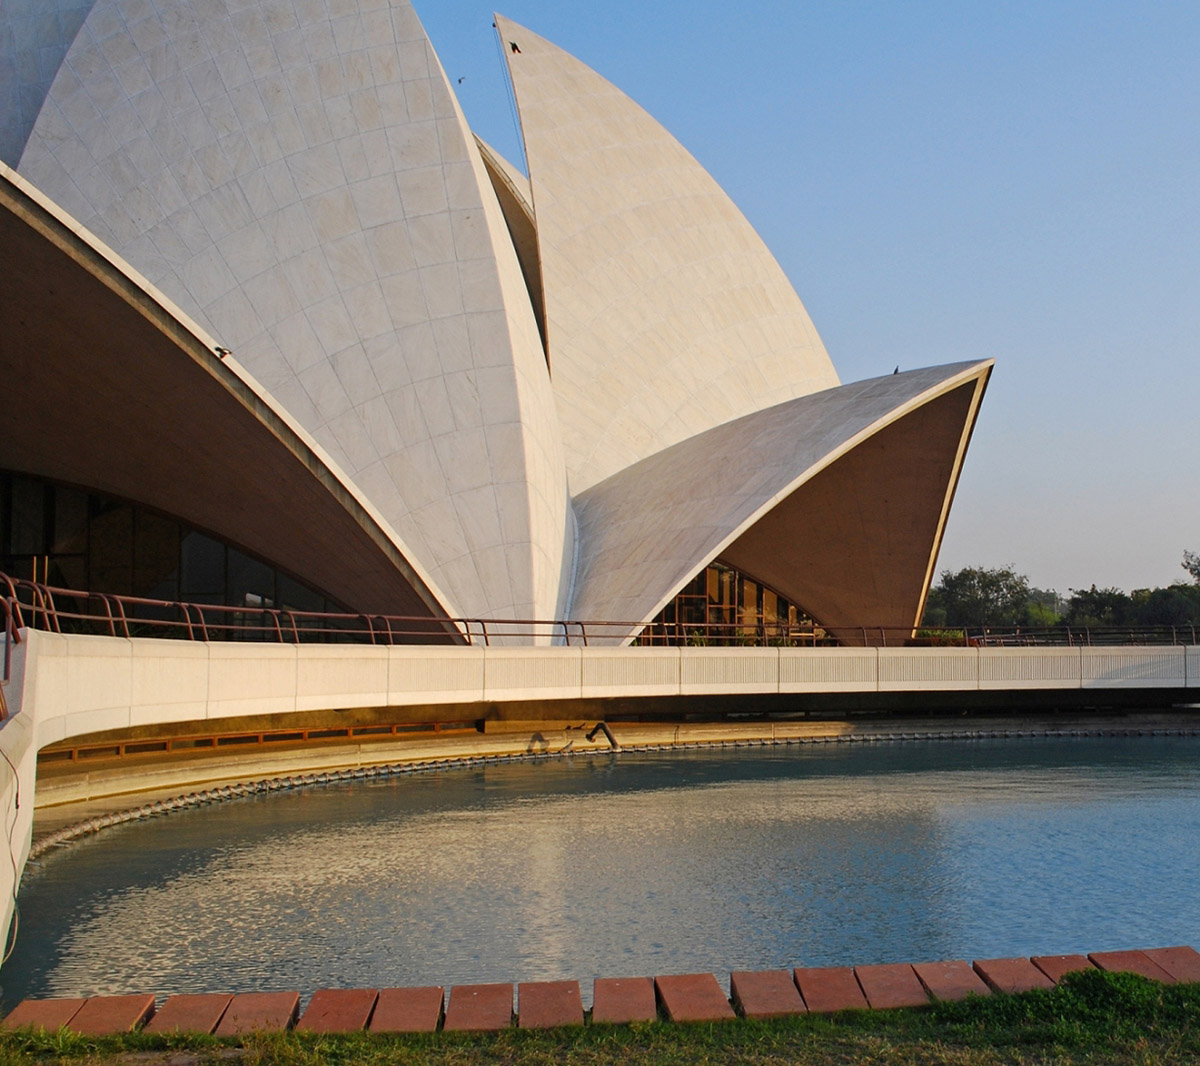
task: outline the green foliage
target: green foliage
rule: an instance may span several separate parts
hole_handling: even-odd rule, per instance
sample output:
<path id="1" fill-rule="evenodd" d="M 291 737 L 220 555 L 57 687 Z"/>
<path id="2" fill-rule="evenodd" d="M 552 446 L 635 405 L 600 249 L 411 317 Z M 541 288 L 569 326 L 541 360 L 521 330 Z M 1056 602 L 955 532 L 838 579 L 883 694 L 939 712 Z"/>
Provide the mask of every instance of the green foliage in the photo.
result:
<path id="1" fill-rule="evenodd" d="M 1185 551 L 1183 566 L 1194 579 L 1192 584 L 1181 582 L 1161 588 L 1135 590 L 1130 594 L 1114 587 L 1073 589 L 1064 607 L 1056 591 L 1030 587 L 1028 579 L 1008 567 L 991 569 L 967 567 L 956 572 L 944 570 L 929 594 L 921 625 L 934 629 L 954 626 L 1027 627 L 1068 626 L 1075 629 L 1110 627 L 1124 628 L 1181 627 L 1200 625 L 1200 554 Z"/>
<path id="2" fill-rule="evenodd" d="M 1010 567 L 992 569 L 982 568 L 965 568 L 956 572 L 942 570 L 938 584 L 931 590 L 923 621 L 929 626 L 1010 626 L 1027 624 L 1027 605 L 1030 595 L 1028 578 L 1018 574 Z"/>
<path id="3" fill-rule="evenodd" d="M 1185 550 L 1184 552 L 1182 565 L 1192 578 L 1194 583 L 1200 585 L 1200 554 Z"/>
<path id="4" fill-rule="evenodd" d="M 914 643 L 919 646 L 963 647 L 967 641 L 962 629 L 939 627 L 922 628 L 917 631 Z"/>
<path id="5" fill-rule="evenodd" d="M 1200 621 L 1200 585 L 1188 585 L 1180 583 L 1166 587 L 1147 590 L 1135 590 L 1131 595 L 1132 612 L 1134 624 L 1144 626 L 1186 626 Z"/>
<path id="6" fill-rule="evenodd" d="M 1131 624 L 1132 604 L 1130 597 L 1116 587 L 1098 588 L 1093 584 L 1089 590 L 1071 590 L 1071 596 L 1063 620 L 1068 626 L 1079 627 L 1121 626 Z"/>
<path id="7" fill-rule="evenodd" d="M 1092 969 L 1069 974 L 1052 990 L 1030 992 L 1019 996 L 990 996 L 986 1001 L 939 1004 L 932 1013 L 959 1039 L 969 1039 L 971 1034 L 990 1042 L 1049 1044 L 1064 1048 L 1084 1049 L 1095 1044 L 1101 1032 L 1110 1041 L 1135 1041 L 1158 1028 L 1192 1028 L 1199 986 L 1167 986 L 1130 973 L 1111 974 Z"/>
<path id="8" fill-rule="evenodd" d="M 1130 595 L 1116 588 L 1073 590 L 1063 620 L 1065 624 L 1076 628 L 1104 626 L 1128 627 L 1185 626 L 1200 622 L 1200 585 L 1188 585 L 1180 583 L 1162 588 L 1134 590 Z"/>
<path id="9" fill-rule="evenodd" d="M 1056 590 L 1032 588 L 1026 604 L 1026 624 L 1039 627 L 1045 627 L 1057 625 L 1060 620 L 1060 612 L 1062 604 L 1061 598 Z"/>

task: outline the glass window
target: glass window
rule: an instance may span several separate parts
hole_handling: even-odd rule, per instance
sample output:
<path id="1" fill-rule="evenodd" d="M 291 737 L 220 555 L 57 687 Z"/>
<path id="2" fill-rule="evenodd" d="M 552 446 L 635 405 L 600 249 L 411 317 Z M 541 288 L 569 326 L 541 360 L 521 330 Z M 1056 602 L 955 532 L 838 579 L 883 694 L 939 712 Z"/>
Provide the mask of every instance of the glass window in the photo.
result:
<path id="1" fill-rule="evenodd" d="M 182 601 L 206 604 L 224 604 L 225 583 L 225 547 L 219 541 L 195 531 L 190 531 L 182 538 L 181 549 L 179 597 Z"/>
<path id="2" fill-rule="evenodd" d="M 88 530 L 88 495 L 79 490 L 61 486 L 53 486 L 53 533 L 50 553 L 57 555 L 86 555 Z"/>
<path id="3" fill-rule="evenodd" d="M 720 562 L 714 562 L 689 583 L 643 631 L 638 643 L 650 643 L 656 640 L 669 644 L 688 643 L 703 633 L 705 640 L 717 643 L 733 643 L 783 640 L 792 645 L 802 636 L 794 631 L 800 626 L 811 626 L 811 620 L 780 594 L 750 577 Z M 702 605 L 705 610 L 703 631 L 700 627 Z"/>
<path id="4" fill-rule="evenodd" d="M 779 614 L 778 605 L 778 597 L 776 593 L 771 590 L 764 587 L 762 591 L 762 617 L 764 622 L 768 624 L 774 624 L 778 619 Z"/>
<path id="5" fill-rule="evenodd" d="M 277 579 L 279 605 L 285 609 L 310 612 L 337 611 L 336 607 L 328 606 L 324 597 L 308 588 L 289 576 L 279 573 Z"/>
<path id="6" fill-rule="evenodd" d="M 88 585 L 87 576 L 87 558 L 82 555 L 62 555 L 60 556 L 51 556 L 48 561 L 46 583 L 57 588 L 68 589 L 86 589 Z"/>
<path id="7" fill-rule="evenodd" d="M 139 596 L 173 601 L 178 598 L 180 547 L 180 526 L 173 520 L 149 511 L 138 509 L 135 522 L 134 553 L 134 592 Z"/>
<path id="8" fill-rule="evenodd" d="M 345 612 L 345 608 L 324 598 L 293 579 L 281 576 L 272 566 L 167 517 L 131 503 L 7 471 L 0 471 L 0 569 L 14 578 L 43 581 L 57 587 L 212 605 L 231 605 L 245 608 L 272 607 L 280 594 L 291 607 L 318 612 Z M 163 617 L 176 617 L 172 609 L 163 609 Z"/>
<path id="9" fill-rule="evenodd" d="M 300 612 L 337 612 L 338 608 L 330 604 L 319 594 L 312 591 L 294 579 L 282 573 L 277 573 L 276 578 L 277 593 L 279 606 L 285 610 Z M 301 615 L 292 617 L 291 623 L 300 631 L 307 629 L 329 629 L 329 624 L 318 619 Z"/>
<path id="10" fill-rule="evenodd" d="M 31 478 L 17 476 L 12 479 L 11 492 L 11 551 L 13 555 L 39 555 L 45 553 L 46 502 L 44 484 Z"/>
<path id="11" fill-rule="evenodd" d="M 741 583 L 740 622 L 743 627 L 756 627 L 758 622 L 758 584 L 744 577 Z"/>
<path id="12" fill-rule="evenodd" d="M 266 564 L 231 547 L 228 552 L 228 562 L 226 603 L 233 606 L 260 607 L 273 607 L 275 603 L 274 570 Z"/>
<path id="13" fill-rule="evenodd" d="M 133 593 L 133 509 L 131 505 L 92 496 L 93 509 L 88 538 L 89 577 L 92 590 L 127 595 Z"/>

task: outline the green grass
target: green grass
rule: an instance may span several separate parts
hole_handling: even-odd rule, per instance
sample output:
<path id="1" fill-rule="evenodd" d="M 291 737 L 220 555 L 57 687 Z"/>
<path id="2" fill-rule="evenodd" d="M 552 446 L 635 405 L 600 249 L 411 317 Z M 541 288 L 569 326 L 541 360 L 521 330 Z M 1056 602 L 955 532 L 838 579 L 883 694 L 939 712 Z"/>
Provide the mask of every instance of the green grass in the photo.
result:
<path id="1" fill-rule="evenodd" d="M 390 1037 L 361 1034 L 331 1036 L 291 1033 L 257 1035 L 240 1042 L 203 1037 L 152 1037 L 138 1034 L 95 1040 L 61 1033 L 20 1032 L 0 1035 L 0 1066 L 38 1063 L 87 1066 L 116 1063 L 144 1066 L 183 1066 L 234 1061 L 244 1066 L 428 1066 L 504 1066 L 518 1063 L 551 1066 L 712 1066 L 729 1063 L 820 1066 L 885 1066 L 1040 1064 L 1102 1066 L 1200 1062 L 1200 985 L 1164 986 L 1130 974 L 1106 974 L 1095 970 L 1070 975 L 1052 991 L 980 998 L 915 1010 L 846 1013 L 832 1017 L 804 1016 L 764 1023 L 742 1021 L 708 1025 L 599 1026 L 543 1032 L 510 1030 L 496 1034 L 439 1033 L 424 1036 Z"/>

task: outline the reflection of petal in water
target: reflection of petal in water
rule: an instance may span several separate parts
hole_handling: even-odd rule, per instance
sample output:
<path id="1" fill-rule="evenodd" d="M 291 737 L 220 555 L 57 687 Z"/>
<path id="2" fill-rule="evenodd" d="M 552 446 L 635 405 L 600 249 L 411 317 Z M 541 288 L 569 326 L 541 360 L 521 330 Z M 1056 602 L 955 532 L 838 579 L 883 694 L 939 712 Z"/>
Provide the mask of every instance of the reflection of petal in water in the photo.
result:
<path id="1" fill-rule="evenodd" d="M 1063 951 L 1193 939 L 1200 909 L 1188 886 L 1200 873 L 1200 812 L 1196 740 L 995 743 L 699 754 L 502 767 L 260 797 L 130 826 L 64 852 L 29 876 L 22 892 L 22 933 L 4 982 L 7 995 L 371 985 L 526 979 Z M 1142 831 L 1147 824 L 1175 827 L 1167 838 Z M 1160 876 L 1164 854 L 1177 875 Z"/>

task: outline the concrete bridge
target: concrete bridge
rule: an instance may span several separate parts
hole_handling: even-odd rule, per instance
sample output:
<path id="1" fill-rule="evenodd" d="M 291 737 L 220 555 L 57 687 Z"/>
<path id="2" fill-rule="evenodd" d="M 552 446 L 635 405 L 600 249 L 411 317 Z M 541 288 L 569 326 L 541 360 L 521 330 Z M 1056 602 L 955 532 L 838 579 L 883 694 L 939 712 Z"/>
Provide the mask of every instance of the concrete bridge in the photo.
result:
<path id="1" fill-rule="evenodd" d="M 5 761 L 0 799 L 12 862 L 0 862 L 1 921 L 8 926 L 28 852 L 37 793 L 37 754 L 46 747 L 92 734 L 125 731 L 145 733 L 189 722 L 218 733 L 241 721 L 292 723 L 303 715 L 385 709 L 397 720 L 427 722 L 604 718 L 609 713 L 683 716 L 699 707 L 714 712 L 820 712 L 832 709 L 893 712 L 940 704 L 965 709 L 1004 706 L 1120 707 L 1200 704 L 1200 646 L 1034 647 L 678 648 L 415 646 L 214 642 L 62 634 L 22 628 L 4 647 L 8 678 L 0 691 L 8 711 L 0 725 L 0 755 Z"/>

